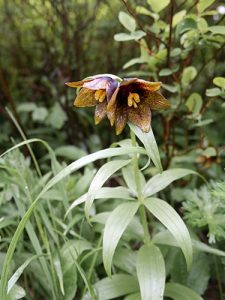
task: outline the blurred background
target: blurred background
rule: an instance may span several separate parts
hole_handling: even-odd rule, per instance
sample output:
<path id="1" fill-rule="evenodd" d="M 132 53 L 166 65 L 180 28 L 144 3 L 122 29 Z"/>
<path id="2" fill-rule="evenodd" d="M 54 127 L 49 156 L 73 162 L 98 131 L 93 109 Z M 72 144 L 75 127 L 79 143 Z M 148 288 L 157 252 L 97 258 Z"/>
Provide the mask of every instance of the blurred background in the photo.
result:
<path id="1" fill-rule="evenodd" d="M 213 84 L 213 79 L 224 74 L 225 70 L 224 55 L 224 36 L 208 30 L 209 26 L 224 25 L 224 8 L 223 1 L 203 1 L 203 6 L 196 1 L 174 1 L 172 9 L 168 5 L 169 1 L 163 1 L 166 5 L 154 6 L 157 1 L 140 0 L 136 1 L 82 0 L 19 0 L 6 1 L 0 0 L 0 117 L 1 123 L 0 152 L 12 145 L 11 138 L 20 140 L 20 135 L 5 110 L 6 106 L 12 112 L 27 136 L 43 138 L 54 148 L 66 144 L 79 146 L 89 152 L 105 147 L 117 139 L 113 131 L 109 129 L 109 121 L 104 121 L 97 127 L 93 126 L 93 109 L 74 109 L 73 104 L 76 90 L 65 87 L 64 82 L 80 80 L 88 76 L 101 73 L 110 73 L 122 76 L 137 76 L 149 80 L 159 80 L 163 82 L 163 94 L 171 101 L 172 111 L 161 114 L 156 111 L 153 115 L 153 127 L 157 134 L 159 142 L 167 153 L 167 161 L 164 166 L 169 166 L 170 158 L 179 150 L 188 153 L 194 149 L 205 149 L 214 146 L 213 155 L 221 153 L 225 136 L 222 102 L 222 90 L 216 93 L 215 88 L 222 88 Z M 113 36 L 120 32 L 130 30 L 117 17 L 121 10 L 136 20 L 136 28 L 142 33 L 139 37 Z M 36 149 L 38 158 L 42 155 L 41 149 Z M 219 140 L 215 134 L 219 129 L 220 135 Z M 170 31 L 170 24 L 173 16 L 173 23 Z M 215 90 L 205 93 L 210 88 Z M 127 136 L 127 130 L 123 136 Z"/>
<path id="2" fill-rule="evenodd" d="M 114 34 L 120 30 L 121 25 L 118 21 L 118 12 L 125 7 L 122 1 L 96 0 L 76 0 L 66 1 L 60 0 L 52 1 L 26 0 L 24 1 L 0 1 L 0 91 L 0 118 L 1 122 L 0 151 L 4 150 L 10 142 L 9 137 L 17 135 L 4 109 L 6 105 L 13 113 L 29 137 L 40 137 L 50 142 L 53 147 L 63 143 L 78 144 L 82 140 L 83 144 L 88 143 L 87 138 L 91 138 L 96 131 L 101 131 L 101 137 L 106 144 L 110 143 L 110 137 L 107 132 L 103 132 L 106 128 L 101 124 L 99 129 L 94 129 L 91 110 L 73 110 L 73 102 L 75 95 L 75 90 L 70 90 L 63 85 L 67 81 L 75 81 L 94 74 L 105 73 L 111 73 L 116 74 L 121 73 L 123 64 L 130 58 L 138 53 L 138 48 L 131 44 L 117 43 L 113 38 Z M 100 147 L 101 141 L 95 141 L 96 136 L 93 136 L 92 143 L 97 143 Z"/>

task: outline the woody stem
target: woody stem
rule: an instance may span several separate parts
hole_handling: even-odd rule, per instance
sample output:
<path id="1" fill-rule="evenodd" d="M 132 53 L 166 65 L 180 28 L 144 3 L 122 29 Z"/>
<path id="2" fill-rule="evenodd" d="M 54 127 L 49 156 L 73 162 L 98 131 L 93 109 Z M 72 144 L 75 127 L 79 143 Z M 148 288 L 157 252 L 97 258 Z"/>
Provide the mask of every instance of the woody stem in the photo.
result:
<path id="1" fill-rule="evenodd" d="M 140 217 L 142 224 L 144 232 L 144 243 L 147 244 L 150 240 L 150 235 L 148 227 L 148 223 L 146 213 L 144 203 L 143 205 L 144 200 L 141 187 L 140 175 L 140 171 L 138 165 L 138 154 L 134 154 L 133 159 L 133 166 L 135 182 L 136 186 L 137 198 L 140 204 L 139 211 Z M 131 129 L 130 134 L 133 146 L 136 147 L 137 143 L 136 142 L 136 138 L 135 134 L 134 134 Z"/>

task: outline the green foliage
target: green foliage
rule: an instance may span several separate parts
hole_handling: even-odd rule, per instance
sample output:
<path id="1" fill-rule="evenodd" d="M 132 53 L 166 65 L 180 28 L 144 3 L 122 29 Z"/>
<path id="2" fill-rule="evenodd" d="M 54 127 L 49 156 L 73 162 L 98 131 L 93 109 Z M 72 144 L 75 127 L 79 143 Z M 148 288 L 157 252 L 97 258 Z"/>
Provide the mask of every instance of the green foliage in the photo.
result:
<path id="1" fill-rule="evenodd" d="M 133 1 L 82 1 L 78 0 L 62 1 L 0 1 L 0 116 L 1 122 L 0 145 L 0 298 L 6 300 L 24 299 L 81 300 L 89 299 L 98 300 L 116 299 L 135 300 L 143 299 L 206 300 L 223 300 L 225 291 L 224 266 L 225 229 L 224 214 L 225 189 L 224 160 L 224 115 L 225 99 L 224 28 L 223 1 L 206 0 L 192 1 L 145 0 Z M 95 128 L 89 110 L 72 110 L 74 94 L 64 88 L 64 82 L 80 79 L 96 73 L 115 73 L 122 77 L 140 77 L 150 81 L 162 81 L 162 94 L 171 102 L 171 108 L 164 112 L 152 112 L 152 129 L 146 134 L 130 123 L 131 138 L 127 137 L 128 130 L 123 132 L 126 139 L 117 141 L 105 123 Z M 136 142 L 136 137 L 140 142 L 140 147 Z"/>
<path id="2" fill-rule="evenodd" d="M 224 183 L 217 184 L 213 183 L 215 184 L 211 184 L 211 187 L 203 186 L 199 189 L 191 190 L 186 189 L 182 196 L 185 200 L 183 205 L 185 212 L 185 217 L 190 225 L 197 228 L 203 228 L 207 227 L 209 243 L 215 243 L 215 242 L 225 238 L 225 232 L 224 211 L 225 189 Z"/>

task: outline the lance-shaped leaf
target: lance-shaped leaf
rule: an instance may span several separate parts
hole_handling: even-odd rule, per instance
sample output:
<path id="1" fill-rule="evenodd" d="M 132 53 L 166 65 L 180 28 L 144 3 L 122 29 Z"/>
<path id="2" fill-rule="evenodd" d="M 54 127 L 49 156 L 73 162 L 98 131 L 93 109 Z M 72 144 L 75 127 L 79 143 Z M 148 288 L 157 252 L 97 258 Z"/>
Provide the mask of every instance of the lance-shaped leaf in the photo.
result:
<path id="1" fill-rule="evenodd" d="M 95 198 L 98 191 L 109 178 L 120 169 L 122 168 L 130 162 L 130 160 L 114 160 L 116 161 L 111 161 L 105 164 L 99 169 L 91 183 L 87 196 L 87 199 L 85 203 L 85 214 L 88 219 L 89 217 L 89 213 L 93 202 Z"/>
<path id="2" fill-rule="evenodd" d="M 11 290 L 13 288 L 20 277 L 25 269 L 32 261 L 41 256 L 42 255 L 36 255 L 34 256 L 33 256 L 29 258 L 17 269 L 8 282 L 8 289 L 7 293 L 9 293 Z"/>
<path id="3" fill-rule="evenodd" d="M 143 144 L 149 157 L 161 173 L 163 171 L 158 148 L 152 129 L 150 128 L 149 132 L 143 132 L 140 128 L 136 126 L 131 123 L 129 123 L 129 127 Z"/>
<path id="4" fill-rule="evenodd" d="M 192 174 L 198 175 L 199 174 L 194 171 L 190 170 L 187 169 L 177 168 L 176 169 L 172 169 L 165 171 L 164 171 L 160 174 L 158 174 L 151 178 L 146 184 L 143 190 L 143 193 L 145 197 L 148 197 L 162 190 L 168 186 L 168 185 L 174 181 L 179 179 L 185 176 Z"/>
<path id="5" fill-rule="evenodd" d="M 96 291 L 97 297 L 98 300 L 108 300 L 116 298 L 121 297 L 124 295 L 130 294 L 138 291 L 138 282 L 136 278 L 136 277 L 130 275 L 122 274 L 116 274 L 111 276 L 111 278 L 107 277 L 102 279 L 95 284 L 94 287 Z M 87 294 L 81 299 L 84 300 L 93 300 L 89 294 Z"/>
<path id="6" fill-rule="evenodd" d="M 104 231 L 103 238 L 103 261 L 105 269 L 108 275 L 111 276 L 111 268 L 113 256 L 118 243 L 123 233 L 133 218 L 136 213 L 140 204 L 136 203 L 128 202 L 130 203 L 124 203 L 120 205 L 115 209 L 114 209 L 107 220 Z"/>
<path id="7" fill-rule="evenodd" d="M 95 198 L 96 199 L 105 199 L 103 198 L 112 199 L 123 199 L 132 200 L 135 198 L 131 198 L 131 196 L 129 190 L 125 187 L 121 187 L 115 187 L 114 188 L 110 187 L 104 187 L 98 190 L 96 195 Z M 65 215 L 65 217 L 67 216 L 69 212 L 77 206 L 83 203 L 87 200 L 87 197 L 88 193 L 85 193 L 74 201 L 73 202 L 68 209 Z"/>
<path id="8" fill-rule="evenodd" d="M 183 221 L 176 211 L 166 202 L 160 199 L 156 198 L 148 198 L 150 199 L 145 199 L 144 204 L 151 213 L 169 230 L 176 240 L 183 253 L 186 260 L 187 266 L 189 268 L 191 264 L 193 255 L 192 242 L 187 228 Z"/>
<path id="9" fill-rule="evenodd" d="M 164 295 L 175 300 L 203 300 L 203 298 L 194 291 L 191 289 L 183 285 L 176 283 L 170 282 L 172 283 L 167 283 L 166 286 Z"/>
<path id="10" fill-rule="evenodd" d="M 166 278 L 164 259 L 158 247 L 153 244 L 142 246 L 138 253 L 137 262 L 137 274 L 140 287 L 141 295 L 141 300 L 162 300 L 165 286 L 165 276 Z"/>

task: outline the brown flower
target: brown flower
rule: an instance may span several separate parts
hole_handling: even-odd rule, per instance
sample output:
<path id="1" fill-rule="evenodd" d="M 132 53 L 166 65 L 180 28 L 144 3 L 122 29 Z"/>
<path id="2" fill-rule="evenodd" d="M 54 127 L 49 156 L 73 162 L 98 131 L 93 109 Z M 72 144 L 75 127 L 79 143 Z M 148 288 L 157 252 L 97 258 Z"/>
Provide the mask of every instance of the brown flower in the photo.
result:
<path id="1" fill-rule="evenodd" d="M 165 109 L 170 107 L 170 103 L 158 92 L 161 84 L 160 82 L 150 82 L 136 78 L 126 79 L 123 80 L 116 76 L 109 74 L 107 74 L 93 76 L 78 82 L 70 82 L 65 85 L 76 88 L 81 88 L 73 104 L 78 107 L 95 106 L 95 123 L 98 124 L 103 118 L 107 116 L 112 126 L 115 125 L 116 133 L 117 135 L 122 132 L 127 122 L 129 121 L 139 127 L 145 132 L 149 131 L 151 123 L 151 109 Z"/>
<path id="2" fill-rule="evenodd" d="M 130 79 L 124 79 L 119 85 L 112 96 L 108 103 L 107 108 L 107 115 L 110 121 L 111 126 L 115 125 L 116 133 L 117 135 L 122 132 L 127 122 L 129 121 L 134 124 L 141 128 L 144 132 L 148 132 L 150 128 L 151 122 L 151 109 L 166 109 L 170 107 L 169 101 L 164 98 L 158 91 L 160 87 L 161 83 L 159 82 L 150 82 L 146 81 L 136 78 Z"/>
<path id="3" fill-rule="evenodd" d="M 74 88 L 81 88 L 76 98 L 75 97 L 74 105 L 77 107 L 90 107 L 95 106 L 95 123 L 98 124 L 107 114 L 107 105 L 118 85 L 121 80 L 119 77 L 109 74 L 103 74 L 99 75 L 96 75 L 77 82 L 68 82 L 64 84 Z"/>

